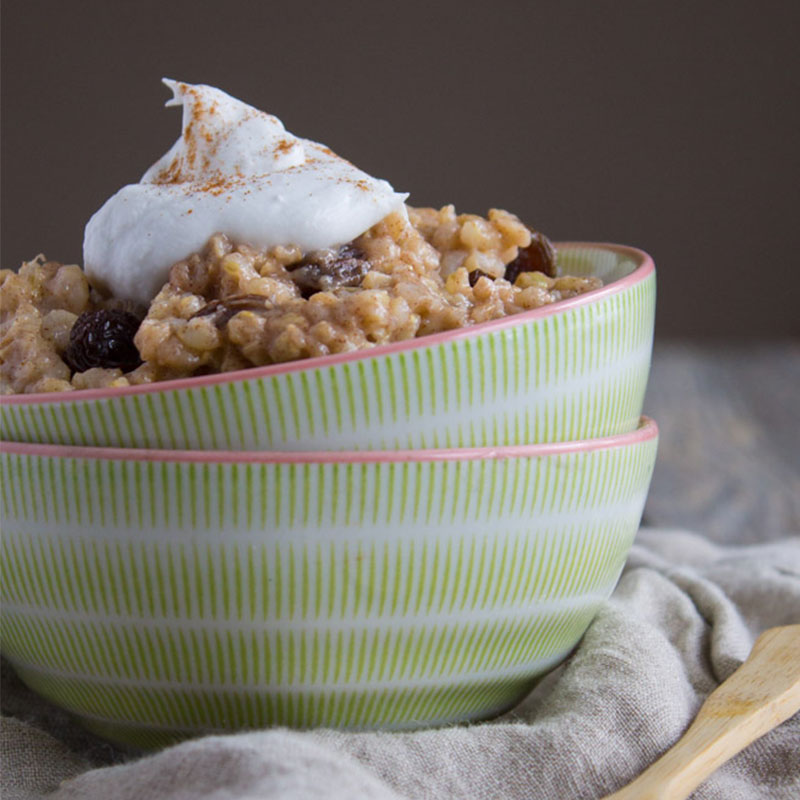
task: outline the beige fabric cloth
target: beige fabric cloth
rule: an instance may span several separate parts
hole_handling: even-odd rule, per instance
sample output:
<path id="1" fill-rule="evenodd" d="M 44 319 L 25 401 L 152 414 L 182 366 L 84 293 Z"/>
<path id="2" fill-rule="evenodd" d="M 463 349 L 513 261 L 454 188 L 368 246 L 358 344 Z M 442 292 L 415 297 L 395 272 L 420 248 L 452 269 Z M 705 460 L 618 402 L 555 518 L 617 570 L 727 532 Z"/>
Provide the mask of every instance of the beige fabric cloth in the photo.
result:
<path id="1" fill-rule="evenodd" d="M 682 531 L 642 530 L 615 593 L 597 617 L 572 657 L 511 713 L 490 723 L 402 734 L 277 730 L 200 739 L 142 758 L 127 757 L 78 730 L 61 713 L 36 700 L 11 676 L 7 681 L 2 730 L 3 800 L 110 800 L 306 800 L 402 800 L 434 798 L 485 800 L 500 798 L 598 798 L 630 781 L 681 735 L 705 698 L 747 655 L 757 633 L 770 626 L 800 622 L 800 538 L 771 544 L 727 549 Z M 800 797 L 800 715 L 796 715 L 721 768 L 693 796 L 710 800 L 788 800 Z"/>

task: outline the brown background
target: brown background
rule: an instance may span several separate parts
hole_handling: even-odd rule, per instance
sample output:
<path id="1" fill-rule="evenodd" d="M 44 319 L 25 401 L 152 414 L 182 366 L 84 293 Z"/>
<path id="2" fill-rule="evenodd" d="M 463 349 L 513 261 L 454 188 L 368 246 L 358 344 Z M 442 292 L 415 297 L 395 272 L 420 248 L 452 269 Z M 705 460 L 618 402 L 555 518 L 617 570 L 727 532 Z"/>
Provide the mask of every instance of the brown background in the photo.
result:
<path id="1" fill-rule="evenodd" d="M 800 278 L 798 48 L 798 2 L 519 2 L 251 2 L 4 0 L 2 4 L 2 266 L 11 267 L 41 251 L 58 260 L 80 260 L 83 224 L 110 194 L 138 177 L 178 137 L 180 113 L 160 108 L 169 94 L 158 82 L 162 76 L 212 84 L 282 118 L 291 132 L 323 142 L 374 175 L 387 178 L 419 205 L 454 203 L 463 212 L 504 206 L 556 239 L 607 240 L 637 245 L 652 253 L 659 269 L 659 336 L 748 338 L 800 333 Z"/>

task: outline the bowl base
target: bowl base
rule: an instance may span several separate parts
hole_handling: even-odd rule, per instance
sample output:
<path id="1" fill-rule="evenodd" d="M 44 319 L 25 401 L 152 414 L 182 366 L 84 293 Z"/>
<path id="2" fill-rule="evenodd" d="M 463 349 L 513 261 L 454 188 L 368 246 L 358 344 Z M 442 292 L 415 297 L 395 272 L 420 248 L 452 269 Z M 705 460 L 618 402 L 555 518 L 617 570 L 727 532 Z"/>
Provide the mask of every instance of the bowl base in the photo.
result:
<path id="1" fill-rule="evenodd" d="M 372 719 L 366 719 L 357 724 L 338 723 L 335 719 L 307 719 L 300 723 L 286 714 L 248 723 L 232 720 L 231 725 L 213 728 L 183 728 L 108 720 L 75 715 L 76 721 L 89 732 L 127 751 L 145 751 L 165 748 L 187 740 L 210 735 L 226 735 L 276 727 L 287 727 L 299 730 L 324 727 L 354 732 L 377 730 L 388 732 L 410 731 L 491 720 L 512 709 L 530 693 L 544 676 L 561 663 L 569 653 L 564 653 L 545 671 L 533 676 L 528 675 L 515 680 L 481 685 L 450 686 L 437 692 L 438 697 L 428 692 L 429 715 L 412 718 L 397 717 L 396 709 L 375 707 Z M 366 692 L 361 695 L 361 703 L 370 694 Z M 437 711 L 445 711 L 444 715 L 435 715 Z"/>

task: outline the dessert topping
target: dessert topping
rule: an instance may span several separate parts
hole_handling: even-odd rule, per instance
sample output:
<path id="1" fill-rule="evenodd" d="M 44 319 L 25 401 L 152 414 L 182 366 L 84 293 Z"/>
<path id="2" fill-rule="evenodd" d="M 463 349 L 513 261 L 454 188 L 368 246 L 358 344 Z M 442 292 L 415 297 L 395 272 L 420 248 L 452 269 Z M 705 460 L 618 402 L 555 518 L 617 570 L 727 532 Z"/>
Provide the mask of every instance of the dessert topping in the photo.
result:
<path id="1" fill-rule="evenodd" d="M 164 80 L 175 96 L 167 104 L 183 106 L 183 133 L 170 150 L 146 171 L 139 183 L 126 186 L 109 199 L 87 224 L 84 239 L 85 270 L 94 283 L 109 290 L 116 298 L 148 303 L 166 282 L 171 265 L 200 250 L 214 233 L 222 233 L 259 249 L 294 244 L 304 252 L 336 248 L 358 236 L 392 212 L 404 214 L 406 194 L 396 193 L 388 182 L 373 178 L 320 144 L 297 137 L 285 130 L 281 121 L 242 102 L 213 87 Z"/>

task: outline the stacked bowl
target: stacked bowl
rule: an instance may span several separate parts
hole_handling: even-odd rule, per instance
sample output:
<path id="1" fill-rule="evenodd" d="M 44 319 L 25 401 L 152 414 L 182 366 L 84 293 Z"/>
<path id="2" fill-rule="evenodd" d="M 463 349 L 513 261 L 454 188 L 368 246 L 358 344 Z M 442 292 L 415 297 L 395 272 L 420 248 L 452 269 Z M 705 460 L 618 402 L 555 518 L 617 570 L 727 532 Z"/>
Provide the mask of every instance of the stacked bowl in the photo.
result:
<path id="1" fill-rule="evenodd" d="M 634 248 L 599 244 L 561 244 L 558 264 L 563 273 L 602 277 L 604 288 L 553 305 L 471 327 L 352 353 L 144 386 L 2 398 L 2 649 L 25 683 L 77 716 L 90 729 L 120 743 L 146 748 L 200 733 L 277 725 L 399 729 L 487 718 L 515 705 L 540 677 L 569 654 L 616 583 L 640 520 L 655 458 L 657 426 L 640 415 L 650 365 L 656 279 L 651 258 Z"/>

